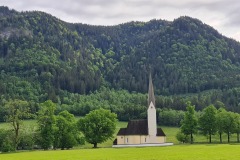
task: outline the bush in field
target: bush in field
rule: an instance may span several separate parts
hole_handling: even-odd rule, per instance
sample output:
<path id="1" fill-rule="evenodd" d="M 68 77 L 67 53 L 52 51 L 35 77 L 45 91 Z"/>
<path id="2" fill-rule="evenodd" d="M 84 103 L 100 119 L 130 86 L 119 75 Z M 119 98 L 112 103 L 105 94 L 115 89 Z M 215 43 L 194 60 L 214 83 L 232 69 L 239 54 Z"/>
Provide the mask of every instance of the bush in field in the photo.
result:
<path id="1" fill-rule="evenodd" d="M 2 152 L 10 152 L 15 150 L 13 142 L 8 138 L 3 142 L 2 148 Z"/>
<path id="2" fill-rule="evenodd" d="M 184 143 L 188 143 L 190 140 L 189 136 L 188 136 L 184 134 L 180 131 L 176 134 L 176 138 L 179 142 Z"/>
<path id="3" fill-rule="evenodd" d="M 13 136 L 11 131 L 9 130 L 0 129 L 0 151 L 4 152 L 8 152 L 16 150 L 15 149 L 13 141 Z"/>
<path id="4" fill-rule="evenodd" d="M 32 150 L 34 146 L 35 142 L 34 134 L 34 130 L 31 128 L 25 128 L 25 129 L 21 134 L 20 141 L 18 145 L 18 149 L 25 150 Z"/>

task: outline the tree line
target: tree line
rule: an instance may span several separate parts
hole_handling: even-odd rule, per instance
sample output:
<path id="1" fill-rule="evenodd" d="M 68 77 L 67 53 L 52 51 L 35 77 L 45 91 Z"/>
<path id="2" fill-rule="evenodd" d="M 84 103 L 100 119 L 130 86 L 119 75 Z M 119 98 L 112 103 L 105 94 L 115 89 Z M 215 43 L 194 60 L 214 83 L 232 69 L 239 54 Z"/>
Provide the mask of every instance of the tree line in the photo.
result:
<path id="1" fill-rule="evenodd" d="M 108 109 L 117 114 L 120 121 L 127 121 L 131 119 L 144 119 L 147 115 L 146 111 L 147 103 L 147 94 L 138 93 L 134 92 L 130 92 L 126 90 L 118 90 L 112 89 L 105 87 L 101 87 L 100 89 L 94 92 L 87 95 L 82 95 L 66 92 L 68 91 L 61 91 L 57 97 L 53 102 L 56 103 L 56 113 L 66 110 L 75 116 L 84 116 L 92 110 L 101 108 Z M 225 91 L 216 90 L 194 94 L 168 96 L 156 95 L 156 106 L 158 114 L 158 119 L 161 125 L 180 126 L 180 120 L 178 120 L 183 118 L 183 113 L 186 109 L 186 102 L 191 101 L 195 108 L 198 113 L 206 107 L 212 104 L 218 109 L 224 105 L 226 110 L 234 112 L 240 113 L 239 104 L 240 88 L 236 88 Z M 25 97 L 21 97 L 15 96 L 16 99 L 20 99 L 29 103 L 30 112 L 33 114 L 38 112 L 41 103 L 47 100 L 47 93 L 39 95 L 37 98 L 30 93 L 28 101 Z M 5 106 L 8 101 L 12 101 L 10 97 L 5 97 L 3 94 L 0 98 L 0 121 L 3 122 L 6 114 Z M 26 91 L 30 90 L 28 83 L 22 83 Z M 15 83 L 20 83 L 17 78 Z M 39 102 L 36 98 L 43 99 Z M 171 115 L 176 118 L 171 118 L 170 115 Z"/>
<path id="2" fill-rule="evenodd" d="M 42 149 L 46 150 L 51 148 L 54 149 L 68 149 L 77 145 L 81 145 L 85 143 L 85 141 L 92 144 L 96 148 L 98 143 L 104 142 L 110 138 L 113 138 L 113 135 L 116 129 L 117 114 L 111 112 L 109 109 L 97 108 L 91 111 L 84 116 L 77 120 L 74 115 L 70 113 L 66 110 L 57 112 L 57 104 L 50 100 L 40 103 L 38 112 L 35 114 L 30 113 L 30 102 L 15 99 L 7 102 L 5 106 L 6 114 L 5 119 L 10 125 L 12 129 L 0 129 L 0 150 L 3 152 L 13 151 L 17 149 Z M 212 135 L 219 134 L 219 140 L 222 144 L 222 136 L 225 132 L 228 138 L 228 142 L 230 142 L 231 134 L 236 134 L 238 143 L 240 140 L 240 114 L 226 110 L 224 104 L 218 101 L 218 110 L 213 104 L 206 107 L 201 111 L 195 111 L 195 106 L 188 101 L 186 104 L 186 111 L 169 109 L 165 109 L 157 110 L 157 117 L 160 125 L 175 126 L 180 126 L 180 131 L 176 136 L 179 141 L 185 143 L 187 142 L 194 143 L 194 135 L 198 133 L 202 134 L 208 138 L 210 144 L 212 141 Z M 27 119 L 36 119 L 37 124 L 34 128 L 24 127 L 22 121 Z"/>
<path id="3" fill-rule="evenodd" d="M 230 139 L 232 134 L 236 134 L 237 136 L 237 140 L 236 140 L 239 144 L 240 140 L 240 136 L 239 138 L 240 130 L 240 114 L 229 111 L 226 111 L 226 110 L 223 105 L 221 108 L 217 109 L 214 105 L 210 105 L 203 109 L 203 111 L 198 115 L 197 115 L 195 110 L 195 106 L 190 103 L 192 102 L 187 102 L 187 110 L 184 114 L 184 116 L 181 122 L 180 130 L 181 131 L 177 133 L 176 138 L 181 142 L 188 142 L 193 143 L 194 141 L 194 134 L 200 133 L 201 134 L 207 137 L 209 141 L 209 143 L 212 143 L 212 136 L 216 134 L 219 136 L 219 142 L 222 143 L 223 141 L 222 137 L 223 133 L 227 134 L 227 142 L 230 143 Z"/>
<path id="4" fill-rule="evenodd" d="M 84 117 L 82 117 L 77 121 L 74 115 L 65 110 L 55 115 L 56 108 L 56 104 L 49 100 L 44 102 L 40 104 L 40 108 L 39 112 L 35 115 L 31 114 L 29 108 L 28 102 L 20 100 L 14 100 L 7 102 L 6 107 L 7 113 L 5 117 L 7 122 L 9 122 L 11 129 L 0 129 L 0 151 L 5 152 L 27 149 L 27 150 L 36 149 L 42 149 L 46 150 L 50 149 L 62 149 L 62 150 L 71 148 L 74 146 L 81 145 L 85 144 L 85 141 L 91 144 L 96 148 L 98 143 L 104 142 L 110 138 L 112 138 L 116 128 L 117 116 L 113 113 L 111 111 L 100 108 L 100 109 L 92 111 Z M 37 126 L 33 128 L 25 128 L 22 121 L 29 118 L 35 118 L 37 121 Z"/>

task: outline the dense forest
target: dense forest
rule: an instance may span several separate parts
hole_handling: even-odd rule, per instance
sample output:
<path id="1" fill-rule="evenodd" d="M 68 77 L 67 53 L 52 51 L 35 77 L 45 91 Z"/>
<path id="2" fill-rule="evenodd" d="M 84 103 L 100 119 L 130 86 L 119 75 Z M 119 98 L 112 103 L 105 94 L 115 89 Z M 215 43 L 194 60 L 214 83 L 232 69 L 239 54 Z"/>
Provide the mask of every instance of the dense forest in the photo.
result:
<path id="1" fill-rule="evenodd" d="M 67 23 L 48 14 L 39 11 L 25 12 L 18 12 L 2 6 L 0 10 L 0 105 L 1 109 L 6 102 L 12 99 L 19 99 L 28 101 L 31 105 L 32 112 L 36 112 L 39 108 L 39 104 L 49 99 L 58 104 L 58 111 L 67 110 L 76 115 L 84 115 L 93 109 L 101 107 L 110 109 L 117 113 L 121 120 L 127 120 L 133 118 L 145 117 L 146 95 L 148 87 L 148 76 L 151 71 L 155 90 L 157 97 L 157 107 L 178 110 L 184 110 L 189 99 L 198 111 L 211 104 L 216 104 L 223 102 L 228 110 L 240 112 L 240 43 L 221 35 L 213 28 L 196 19 L 184 16 L 171 21 L 159 20 L 152 20 L 148 22 L 132 22 L 111 26 L 95 26 L 77 23 Z M 0 115 L 4 115 L 4 110 L 0 109 Z"/>

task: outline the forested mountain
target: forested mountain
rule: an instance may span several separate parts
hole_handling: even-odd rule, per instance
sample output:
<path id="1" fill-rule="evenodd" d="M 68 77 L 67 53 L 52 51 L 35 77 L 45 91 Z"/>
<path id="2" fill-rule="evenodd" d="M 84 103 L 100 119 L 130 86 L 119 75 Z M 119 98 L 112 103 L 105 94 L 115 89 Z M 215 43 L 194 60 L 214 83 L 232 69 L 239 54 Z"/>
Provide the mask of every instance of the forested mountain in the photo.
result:
<path id="1" fill-rule="evenodd" d="M 152 72 L 153 81 L 156 93 L 163 96 L 178 95 L 201 92 L 214 89 L 222 92 L 231 90 L 240 86 L 240 43 L 232 39 L 230 39 L 220 34 L 214 29 L 198 20 L 190 17 L 180 17 L 171 22 L 163 20 L 152 20 L 148 22 L 132 22 L 111 26 L 95 26 L 83 24 L 77 24 L 67 23 L 45 13 L 37 11 L 29 12 L 19 12 L 11 10 L 6 7 L 0 7 L 0 93 L 2 101 L 14 98 L 23 99 L 38 103 L 50 99 L 56 102 L 64 102 L 64 93 L 88 94 L 103 87 L 112 88 L 116 90 L 124 89 L 133 92 L 147 93 L 149 71 Z M 235 99 L 234 105 L 238 103 L 238 98 Z M 233 96 L 240 95 L 238 92 Z"/>

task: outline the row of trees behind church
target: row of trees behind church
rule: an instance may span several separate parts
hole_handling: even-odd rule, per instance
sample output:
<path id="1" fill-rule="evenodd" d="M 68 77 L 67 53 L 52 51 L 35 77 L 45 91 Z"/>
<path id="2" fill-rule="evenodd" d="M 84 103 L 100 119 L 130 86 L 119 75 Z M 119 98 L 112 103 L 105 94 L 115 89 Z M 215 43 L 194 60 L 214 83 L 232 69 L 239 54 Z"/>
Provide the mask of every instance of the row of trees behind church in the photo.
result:
<path id="1" fill-rule="evenodd" d="M 209 141 L 209 143 L 212 143 L 212 136 L 216 134 L 219 136 L 219 142 L 221 143 L 223 142 L 223 138 L 222 138 L 224 133 L 227 134 L 227 142 L 230 143 L 230 138 L 232 134 L 237 134 L 237 142 L 240 142 L 240 114 L 228 111 L 227 111 L 223 108 L 215 109 L 217 108 L 213 105 L 209 105 L 208 107 L 204 108 L 201 114 L 197 115 L 195 110 L 195 106 L 191 105 L 191 103 L 187 101 L 187 110 L 184 114 L 184 118 L 182 119 L 181 124 L 180 131 L 177 133 L 176 138 L 181 142 L 188 142 L 193 143 L 194 139 L 194 135 L 198 134 L 199 133 L 206 136 Z"/>

